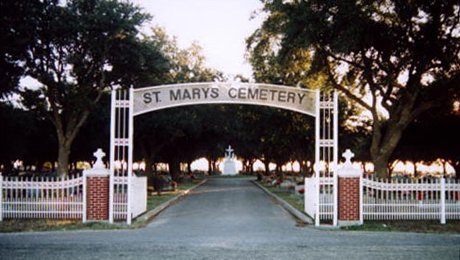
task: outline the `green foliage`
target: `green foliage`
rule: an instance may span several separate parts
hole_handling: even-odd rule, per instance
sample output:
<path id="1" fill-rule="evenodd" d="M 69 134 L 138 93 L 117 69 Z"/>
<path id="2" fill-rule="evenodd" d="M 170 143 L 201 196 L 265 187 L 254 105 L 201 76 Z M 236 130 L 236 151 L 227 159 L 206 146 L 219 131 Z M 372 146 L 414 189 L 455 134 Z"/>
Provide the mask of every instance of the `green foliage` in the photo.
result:
<path id="1" fill-rule="evenodd" d="M 460 114 L 458 109 L 453 108 L 451 102 L 447 102 L 442 106 L 431 110 L 423 114 L 413 122 L 409 126 L 402 139 L 395 151 L 393 159 L 413 161 L 419 161 L 432 162 L 442 158 L 445 162 L 449 162 L 455 169 L 457 178 L 460 178 L 460 151 L 457 145 L 452 145 L 460 143 Z"/>
<path id="2" fill-rule="evenodd" d="M 167 161 L 170 165 L 170 169 L 178 169 L 180 161 L 191 162 L 199 156 L 203 156 L 203 150 L 199 149 L 198 143 L 202 142 L 201 138 L 202 133 L 206 133 L 207 129 L 202 122 L 206 120 L 210 120 L 209 117 L 202 117 L 205 113 L 203 107 L 187 107 L 185 108 L 163 110 L 160 112 L 149 113 L 135 119 L 136 130 L 135 131 L 135 146 L 139 149 L 136 158 L 143 158 L 146 162 L 147 174 L 151 175 L 151 167 L 155 162 L 162 161 Z M 161 76 L 159 82 L 150 81 L 146 85 L 155 85 L 176 83 L 216 81 L 222 79 L 222 73 L 205 66 L 205 59 L 202 53 L 202 48 L 196 43 L 185 49 L 180 49 L 177 45 L 175 38 L 171 38 L 161 27 L 153 27 L 151 36 L 147 36 L 146 39 L 152 42 L 156 42 L 158 47 L 169 61 L 168 68 Z M 174 177 L 178 173 L 173 173 Z"/>
<path id="3" fill-rule="evenodd" d="M 2 122 L 2 127 L 0 127 L 0 165 L 3 165 L 4 169 L 2 172 L 9 173 L 15 160 L 20 159 L 24 161 L 25 165 L 36 165 L 40 167 L 45 161 L 54 160 L 56 153 L 56 140 L 53 134 L 53 127 L 43 119 L 35 116 L 34 114 L 15 107 L 10 103 L 0 103 L 0 122 Z"/>
<path id="4" fill-rule="evenodd" d="M 162 75 L 168 68 L 168 61 L 159 48 L 157 42 L 140 38 L 138 28 L 151 17 L 130 3 L 113 0 L 98 0 L 94 1 L 74 0 L 62 3 L 58 1 L 42 1 L 37 4 L 38 11 L 31 13 L 29 19 L 34 22 L 27 23 L 27 31 L 33 39 L 32 43 L 25 44 L 16 56 L 5 55 L 27 75 L 38 81 L 42 86 L 37 89 L 27 89 L 19 91 L 24 106 L 51 121 L 55 127 L 58 144 L 58 173 L 66 174 L 71 147 L 77 135 L 90 114 L 97 106 L 105 91 L 117 85 L 124 87 L 160 81 Z M 23 25 L 8 22 L 8 31 L 20 31 Z M 13 49 L 15 42 L 7 43 L 6 50 Z"/>
<path id="5" fill-rule="evenodd" d="M 264 2 L 264 11 L 269 14 L 262 26 L 249 39 L 248 45 L 253 54 L 253 62 L 257 64 L 256 68 L 279 62 L 275 70 L 291 68 L 295 71 L 297 62 L 302 61 L 308 65 L 308 71 L 303 74 L 307 80 L 310 76 L 324 77 L 322 82 L 342 91 L 345 95 L 372 115 L 372 127 L 373 131 L 370 153 L 379 174 L 385 175 L 387 162 L 400 139 L 405 128 L 422 113 L 443 103 L 446 97 L 459 91 L 458 85 L 460 80 L 459 67 L 460 63 L 459 6 L 458 1 L 336 1 L 319 0 L 291 1 L 273 0 Z"/>
<path id="6" fill-rule="evenodd" d="M 2 0 L 0 3 L 0 8 L 1 12 L 0 19 L 0 48 L 0 98 L 4 98 L 14 90 L 19 83 L 21 76 L 24 75 L 25 70 L 20 63 L 25 61 L 27 49 L 35 44 L 34 34 L 34 30 L 39 22 L 37 18 L 44 8 L 45 2 L 37 0 L 24 1 Z"/>

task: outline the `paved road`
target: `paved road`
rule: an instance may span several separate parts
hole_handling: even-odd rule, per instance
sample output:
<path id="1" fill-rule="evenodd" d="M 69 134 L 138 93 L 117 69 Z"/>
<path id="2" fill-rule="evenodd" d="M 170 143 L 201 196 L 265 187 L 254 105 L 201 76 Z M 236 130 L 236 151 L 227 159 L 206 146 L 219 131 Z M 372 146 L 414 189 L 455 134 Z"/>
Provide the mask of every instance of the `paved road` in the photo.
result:
<path id="1" fill-rule="evenodd" d="M 163 212 L 147 228 L 136 230 L 55 232 L 0 234 L 0 259 L 142 259 L 347 259 L 460 259 L 460 234 L 452 235 L 436 235 L 405 233 L 385 233 L 320 230 L 310 227 L 297 227 L 294 219 L 279 206 L 275 204 L 261 191 L 246 179 L 213 179 L 198 189 L 192 194 Z"/>

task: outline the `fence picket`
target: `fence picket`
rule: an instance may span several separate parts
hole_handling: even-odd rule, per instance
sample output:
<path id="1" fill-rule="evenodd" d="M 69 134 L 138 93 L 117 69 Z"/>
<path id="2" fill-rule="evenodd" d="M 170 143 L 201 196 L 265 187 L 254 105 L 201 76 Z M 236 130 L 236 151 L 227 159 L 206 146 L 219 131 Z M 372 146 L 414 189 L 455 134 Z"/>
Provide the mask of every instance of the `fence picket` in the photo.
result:
<path id="1" fill-rule="evenodd" d="M 8 218 L 47 218 L 54 219 L 81 218 L 83 213 L 81 187 L 83 183 L 82 176 L 70 178 L 68 177 L 51 177 L 47 178 L 43 177 L 2 177 L 0 174 L 0 220 Z"/>
<path id="2" fill-rule="evenodd" d="M 363 180 L 363 218 L 366 220 L 429 220 L 439 219 L 443 224 L 448 219 L 460 219 L 460 204 L 458 196 L 460 193 L 460 183 L 452 179 L 430 179 L 420 180 L 400 179 L 393 180 L 370 177 Z"/>

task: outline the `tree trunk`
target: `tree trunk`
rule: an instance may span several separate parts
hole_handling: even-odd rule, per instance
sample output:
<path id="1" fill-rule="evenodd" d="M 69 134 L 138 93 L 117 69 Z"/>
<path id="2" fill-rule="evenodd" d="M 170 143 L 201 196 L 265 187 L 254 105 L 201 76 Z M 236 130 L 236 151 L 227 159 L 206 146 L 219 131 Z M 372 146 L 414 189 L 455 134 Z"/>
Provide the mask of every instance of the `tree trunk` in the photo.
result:
<path id="1" fill-rule="evenodd" d="M 171 175 L 172 180 L 177 182 L 179 178 L 180 170 L 180 162 L 177 160 L 171 159 L 168 163 L 170 175 Z"/>
<path id="2" fill-rule="evenodd" d="M 388 162 L 388 176 L 386 177 L 390 178 L 393 174 L 394 170 L 394 167 L 395 163 Z"/>
<path id="3" fill-rule="evenodd" d="M 251 175 L 254 175 L 254 162 L 252 159 L 249 163 L 249 171 Z"/>
<path id="4" fill-rule="evenodd" d="M 148 178 L 152 177 L 154 176 L 153 167 L 153 160 L 149 158 L 144 158 L 145 162 L 145 173 Z"/>
<path id="5" fill-rule="evenodd" d="M 455 173 L 455 177 L 458 181 L 460 178 L 460 162 L 458 159 L 456 162 L 455 160 L 452 164 L 453 168 L 454 166 Z"/>
<path id="6" fill-rule="evenodd" d="M 157 175 L 158 171 L 158 164 L 154 162 L 153 163 L 153 175 Z"/>
<path id="7" fill-rule="evenodd" d="M 212 171 L 213 173 L 217 173 L 218 171 L 217 161 L 215 160 L 213 160 L 212 163 Z"/>
<path id="8" fill-rule="evenodd" d="M 309 178 L 310 177 L 315 175 L 314 167 L 314 163 L 307 161 L 305 164 L 306 170 L 306 174 Z"/>
<path id="9" fill-rule="evenodd" d="M 264 160 L 263 162 L 265 169 L 265 174 L 268 176 L 270 174 L 269 163 L 271 163 L 267 160 Z"/>
<path id="10" fill-rule="evenodd" d="M 209 158 L 208 160 L 208 175 L 211 175 L 212 171 L 212 162 Z"/>
<path id="11" fill-rule="evenodd" d="M 414 176 L 415 178 L 418 177 L 418 173 L 417 162 L 412 163 L 414 164 Z"/>
<path id="12" fill-rule="evenodd" d="M 361 161 L 361 166 L 362 172 L 365 174 L 363 175 L 367 175 L 365 164 L 365 162 Z"/>
<path id="13" fill-rule="evenodd" d="M 276 171 L 279 173 L 282 173 L 282 165 L 279 163 L 277 163 L 276 167 Z"/>
<path id="14" fill-rule="evenodd" d="M 445 178 L 447 174 L 447 162 L 448 164 L 447 160 L 442 160 L 443 172 L 443 177 Z"/>
<path id="15" fill-rule="evenodd" d="M 70 145 L 66 144 L 67 143 L 61 144 L 60 142 L 58 152 L 58 160 L 57 175 L 60 176 L 66 176 L 68 175 L 69 163 L 69 158 L 71 149 Z"/>
<path id="16" fill-rule="evenodd" d="M 382 156 L 383 157 L 378 157 L 373 159 L 375 177 L 382 178 L 387 178 L 388 174 L 389 174 L 388 167 L 388 161 L 389 161 L 386 157 Z"/>
<path id="17" fill-rule="evenodd" d="M 188 174 L 192 174 L 191 163 L 193 162 L 187 162 L 187 168 Z"/>
<path id="18" fill-rule="evenodd" d="M 243 164 L 242 162 L 243 168 L 243 172 L 248 173 L 250 172 L 249 166 L 250 162 L 249 160 L 245 159 L 243 159 Z"/>
<path id="19" fill-rule="evenodd" d="M 374 171 L 376 176 L 380 178 L 388 178 L 390 173 L 388 165 L 389 165 L 390 158 L 397 146 L 402 136 L 403 131 L 403 127 L 398 127 L 399 124 L 396 124 L 386 127 L 384 131 L 379 123 L 374 124 L 374 128 L 371 147 L 371 155 L 372 161 L 374 165 Z"/>
<path id="20" fill-rule="evenodd" d="M 370 153 L 374 166 L 375 174 L 380 178 L 389 177 L 388 172 L 388 163 L 402 136 L 403 132 L 416 116 L 425 110 L 423 108 L 415 109 L 415 103 L 419 92 L 411 92 L 410 95 L 404 95 L 401 99 L 398 106 L 396 106 L 394 111 L 390 111 L 390 119 L 385 119 L 381 118 L 378 111 L 374 105 L 374 110 L 372 111 L 373 123 L 373 129 Z"/>

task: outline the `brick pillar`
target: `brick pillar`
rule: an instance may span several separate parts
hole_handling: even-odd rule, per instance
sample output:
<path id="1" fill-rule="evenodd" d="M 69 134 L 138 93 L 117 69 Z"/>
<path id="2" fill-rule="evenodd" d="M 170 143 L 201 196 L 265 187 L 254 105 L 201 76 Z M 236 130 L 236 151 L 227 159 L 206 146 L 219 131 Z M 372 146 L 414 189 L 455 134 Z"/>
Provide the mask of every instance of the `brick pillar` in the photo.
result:
<path id="1" fill-rule="evenodd" d="M 359 185 L 360 181 L 359 177 L 340 177 L 339 175 L 338 182 L 338 221 L 340 226 L 348 225 L 359 224 L 360 218 L 360 196 Z"/>
<path id="2" fill-rule="evenodd" d="M 105 221 L 109 220 L 109 176 L 91 176 L 89 173 L 86 180 L 86 215 L 87 221 Z"/>
<path id="3" fill-rule="evenodd" d="M 97 159 L 93 167 L 93 168 L 83 171 L 84 183 L 84 207 L 83 222 L 90 221 L 109 221 L 110 185 L 110 171 L 106 169 L 101 159 L 106 155 L 100 148 L 93 154 Z"/>
<path id="4" fill-rule="evenodd" d="M 338 226 L 357 225 L 362 224 L 362 217 L 360 201 L 361 192 L 361 188 L 360 183 L 362 174 L 360 170 L 353 168 L 351 161 L 351 158 L 355 155 L 348 149 L 343 155 L 346 159 L 344 166 L 338 170 Z"/>

